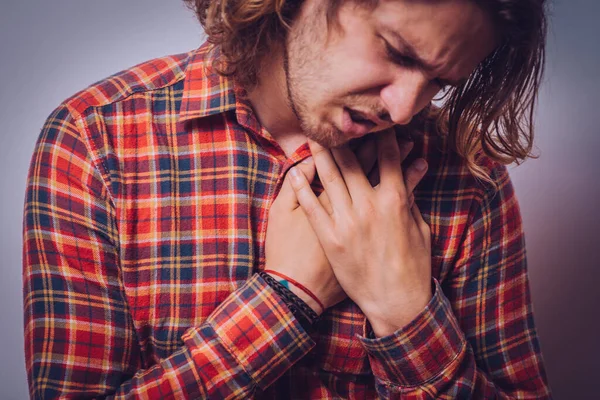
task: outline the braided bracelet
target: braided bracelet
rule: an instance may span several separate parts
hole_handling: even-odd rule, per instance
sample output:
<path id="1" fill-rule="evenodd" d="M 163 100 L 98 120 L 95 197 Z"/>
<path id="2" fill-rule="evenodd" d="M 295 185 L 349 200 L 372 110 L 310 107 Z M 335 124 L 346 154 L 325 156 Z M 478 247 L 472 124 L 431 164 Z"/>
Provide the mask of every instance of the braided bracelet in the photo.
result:
<path id="1" fill-rule="evenodd" d="M 263 271 L 257 272 L 265 281 L 281 298 L 292 313 L 298 320 L 302 326 L 307 332 L 311 331 L 313 326 L 319 318 L 316 312 L 299 297 L 270 275 Z"/>
<path id="2" fill-rule="evenodd" d="M 321 309 L 321 313 L 325 311 L 325 308 L 322 302 L 318 299 L 319 298 L 308 289 L 306 287 L 295 280 L 279 272 L 271 270 L 264 270 L 264 272 L 277 276 L 292 284 L 305 293 L 310 297 L 318 304 Z"/>

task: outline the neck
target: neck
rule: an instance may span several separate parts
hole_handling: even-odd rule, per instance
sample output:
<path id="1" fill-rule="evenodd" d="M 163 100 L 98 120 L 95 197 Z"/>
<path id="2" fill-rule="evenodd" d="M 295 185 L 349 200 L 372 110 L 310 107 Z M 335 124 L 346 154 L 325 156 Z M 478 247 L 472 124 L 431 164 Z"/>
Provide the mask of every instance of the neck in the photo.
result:
<path id="1" fill-rule="evenodd" d="M 284 50 L 282 45 L 272 51 L 269 57 L 260 64 L 257 85 L 248 91 L 248 98 L 260 123 L 289 156 L 289 149 L 294 150 L 306 141 L 306 137 L 302 131 L 298 119 L 290 106 L 288 98 L 287 79 L 284 66 Z"/>

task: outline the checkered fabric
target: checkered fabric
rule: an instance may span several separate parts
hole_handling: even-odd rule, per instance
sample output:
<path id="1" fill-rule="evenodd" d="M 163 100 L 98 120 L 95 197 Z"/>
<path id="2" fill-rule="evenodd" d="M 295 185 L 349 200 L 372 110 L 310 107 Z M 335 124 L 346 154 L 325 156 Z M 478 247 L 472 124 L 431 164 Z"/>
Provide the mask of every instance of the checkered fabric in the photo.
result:
<path id="1" fill-rule="evenodd" d="M 479 160 L 499 186 L 483 185 L 470 174 L 461 158 L 449 150 L 447 139 L 424 126 L 417 135 L 412 157 L 426 157 L 430 169 L 415 192 L 417 204 L 432 230 L 434 295 L 427 307 L 409 325 L 387 337 L 373 338 L 361 310 L 349 299 L 326 311 L 313 333 L 307 334 L 276 293 L 255 273 L 263 267 L 267 214 L 289 168 L 311 154 L 305 143 L 289 158 L 258 122 L 242 89 L 209 68 L 215 53 L 205 44 L 193 52 L 149 61 L 97 83 L 63 102 L 49 117 L 38 140 L 29 171 L 24 216 L 24 317 L 26 362 L 31 398 L 106 398 L 177 399 L 191 398 L 332 399 L 404 398 L 409 399 L 551 398 L 533 318 L 522 226 L 518 205 L 506 168 L 483 157 Z"/>

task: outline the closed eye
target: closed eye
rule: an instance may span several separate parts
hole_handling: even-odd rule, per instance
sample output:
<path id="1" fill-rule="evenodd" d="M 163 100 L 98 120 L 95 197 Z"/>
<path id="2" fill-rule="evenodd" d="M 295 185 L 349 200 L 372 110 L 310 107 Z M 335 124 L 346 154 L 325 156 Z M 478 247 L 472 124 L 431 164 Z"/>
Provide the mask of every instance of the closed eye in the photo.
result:
<path id="1" fill-rule="evenodd" d="M 381 37 L 384 43 L 387 55 L 390 60 L 396 64 L 408 68 L 421 68 L 420 62 L 409 56 L 402 53 L 391 45 L 388 41 Z M 442 90 L 445 90 L 449 87 L 453 87 L 453 84 L 444 80 L 436 78 L 432 81 Z"/>
<path id="2" fill-rule="evenodd" d="M 409 56 L 403 54 L 392 46 L 390 45 L 388 41 L 382 38 L 384 42 L 387 55 L 390 60 L 395 63 L 402 66 L 410 68 L 414 68 L 418 66 L 417 61 Z"/>

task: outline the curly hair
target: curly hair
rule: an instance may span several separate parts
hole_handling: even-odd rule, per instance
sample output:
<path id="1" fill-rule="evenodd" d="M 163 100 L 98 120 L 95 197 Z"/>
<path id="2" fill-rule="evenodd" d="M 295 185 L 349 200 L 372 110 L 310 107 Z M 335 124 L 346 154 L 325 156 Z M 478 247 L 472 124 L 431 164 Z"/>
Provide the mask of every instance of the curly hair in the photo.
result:
<path id="1" fill-rule="evenodd" d="M 537 157 L 532 154 L 534 131 L 533 120 L 537 97 L 544 70 L 546 34 L 547 30 L 545 0 L 472 0 L 489 12 L 499 30 L 501 42 L 494 52 L 481 62 L 466 82 L 445 92 L 439 100 L 443 100 L 441 108 L 427 107 L 421 114 L 420 118 L 434 119 L 440 133 L 448 135 L 454 150 L 465 159 L 468 168 L 474 176 L 491 183 L 488 173 L 476 162 L 482 152 L 493 160 L 503 164 L 520 163 L 529 157 Z M 285 39 L 291 22 L 302 5 L 303 0 L 183 0 L 189 7 L 194 10 L 207 35 L 207 40 L 221 51 L 223 56 L 215 69 L 221 74 L 234 77 L 240 84 L 250 88 L 257 83 L 257 74 L 261 60 L 273 47 Z M 327 22 L 336 23 L 337 10 L 346 1 L 373 5 L 378 0 L 327 0 Z"/>

